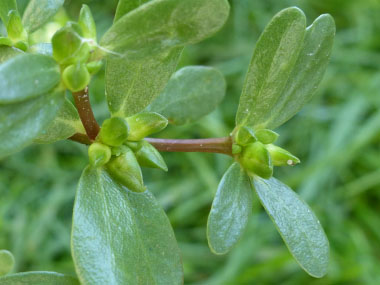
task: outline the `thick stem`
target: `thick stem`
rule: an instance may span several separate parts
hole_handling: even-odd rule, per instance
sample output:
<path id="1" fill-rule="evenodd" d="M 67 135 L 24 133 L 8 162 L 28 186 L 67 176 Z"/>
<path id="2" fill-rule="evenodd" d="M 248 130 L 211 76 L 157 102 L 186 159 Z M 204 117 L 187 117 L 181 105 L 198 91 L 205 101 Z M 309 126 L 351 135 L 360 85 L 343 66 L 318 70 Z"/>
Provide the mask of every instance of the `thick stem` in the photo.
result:
<path id="1" fill-rule="evenodd" d="M 73 141 L 75 141 L 82 144 L 89 145 L 92 143 L 92 142 L 87 135 L 79 133 L 77 133 L 72 136 L 67 139 L 69 139 Z"/>
<path id="2" fill-rule="evenodd" d="M 88 91 L 88 87 L 85 88 L 85 89 L 78 92 L 73 92 L 73 95 L 76 107 L 78 111 L 80 118 L 85 129 L 88 137 L 89 139 L 94 140 L 98 134 L 100 129 L 100 128 L 95 118 L 91 107 L 90 102 Z"/>
<path id="3" fill-rule="evenodd" d="M 157 150 L 165 152 L 199 152 L 220 153 L 232 156 L 232 141 L 231 137 L 224 137 L 222 138 L 194 139 L 166 139 L 146 138 L 145 140 L 154 146 Z"/>

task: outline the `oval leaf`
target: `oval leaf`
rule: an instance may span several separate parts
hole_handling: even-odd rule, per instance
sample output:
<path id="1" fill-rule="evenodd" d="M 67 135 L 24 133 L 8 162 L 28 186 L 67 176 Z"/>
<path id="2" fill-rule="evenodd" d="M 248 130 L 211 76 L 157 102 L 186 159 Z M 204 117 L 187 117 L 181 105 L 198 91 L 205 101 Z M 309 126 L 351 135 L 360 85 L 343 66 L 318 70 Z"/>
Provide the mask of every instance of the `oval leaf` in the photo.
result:
<path id="1" fill-rule="evenodd" d="M 195 121 L 214 110 L 222 100 L 225 94 L 226 84 L 223 75 L 215 68 L 199 66 L 188 66 L 179 70 L 173 75 L 162 93 L 148 106 L 147 111 L 157 112 L 163 115 L 168 119 L 170 123 L 178 125 L 189 123 Z"/>
<path id="2" fill-rule="evenodd" d="M 5 275 L 11 272 L 14 266 L 15 261 L 13 256 L 12 253 L 6 250 L 0 250 L 0 276 Z"/>
<path id="3" fill-rule="evenodd" d="M 78 186 L 74 208 L 72 236 L 72 254 L 80 281 L 85 284 L 181 284 L 183 276 L 180 255 L 174 235 L 167 217 L 153 196 L 149 192 L 135 193 L 130 191 L 113 180 L 107 172 L 101 168 L 95 169 L 89 167 L 84 170 Z"/>
<path id="4" fill-rule="evenodd" d="M 229 12 L 229 3 L 225 0 L 160 0 L 150 2 L 123 16 L 106 32 L 101 41 L 101 45 L 105 48 L 121 55 L 131 57 L 151 55 L 151 54 L 168 50 L 177 47 L 181 47 L 187 44 L 192 44 L 200 41 L 210 36 L 220 29 L 227 19 Z"/>
<path id="5" fill-rule="evenodd" d="M 273 17 L 258 40 L 253 55 L 245 80 L 236 117 L 236 124 L 239 126 L 250 125 L 248 126 L 260 127 L 271 116 L 273 107 L 275 106 L 279 96 L 284 89 L 291 74 L 298 57 L 303 42 L 306 25 L 306 18 L 302 11 L 298 8 L 292 7 L 283 10 Z"/>
<path id="6" fill-rule="evenodd" d="M 236 161 L 227 171 L 224 175 L 220 183 L 215 197 L 212 206 L 208 219 L 207 228 L 207 235 L 210 248 L 215 254 L 225 254 L 233 247 L 243 234 L 248 222 L 248 219 L 252 211 L 252 187 L 248 176 Z"/>
<path id="7" fill-rule="evenodd" d="M 86 134 L 82 124 L 77 110 L 71 102 L 66 98 L 54 119 L 49 125 L 46 130 L 43 130 L 41 134 L 33 141 L 36 143 L 52 143 L 57 141 L 66 139 L 70 137 L 76 133 L 81 133 Z"/>
<path id="8" fill-rule="evenodd" d="M 78 285 L 80 284 L 76 278 L 66 275 L 58 273 L 52 272 L 48 272 L 40 271 L 42 272 L 35 271 L 37 272 L 26 272 L 9 275 L 4 277 L 0 278 L 0 285 L 23 285 L 27 284 L 32 285 L 53 285 L 51 284 L 58 285 Z"/>
<path id="9" fill-rule="evenodd" d="M 0 65 L 0 104 L 6 104 L 18 102 L 44 94 L 53 89 L 60 82 L 60 72 L 59 67 L 52 58 L 44 55 L 32 54 L 22 54 L 24 55 L 17 56 L 7 61 Z"/>
<path id="10" fill-rule="evenodd" d="M 58 92 L 51 95 L 46 95 L 23 102 L 14 104 L 4 105 L 0 105 L 0 158 L 15 152 L 21 149 L 29 144 L 49 125 L 56 115 L 64 99 L 64 95 L 63 92 Z"/>
<path id="11" fill-rule="evenodd" d="M 271 116 L 267 122 L 263 123 L 263 126 L 273 129 L 281 125 L 292 117 L 311 99 L 322 79 L 328 64 L 333 46 L 335 34 L 335 24 L 333 19 L 329 14 L 324 14 L 319 17 L 307 28 L 302 48 L 299 54 L 298 59 L 295 65 L 287 83 L 274 108 Z"/>
<path id="12" fill-rule="evenodd" d="M 28 5 L 24 13 L 23 18 L 23 24 L 26 30 L 30 33 L 35 31 L 50 20 L 58 11 L 62 6 L 65 0 L 31 0 Z"/>
<path id="13" fill-rule="evenodd" d="M 314 277 L 323 277 L 327 271 L 329 259 L 329 244 L 326 236 L 320 223 L 315 215 L 306 203 L 294 192 L 287 186 L 275 178 L 271 178 L 268 180 L 256 177 L 253 180 L 254 187 L 263 206 L 274 223 L 292 255 L 306 272 Z"/>
<path id="14" fill-rule="evenodd" d="M 146 3 L 152 0 L 119 0 L 115 15 L 114 22 L 118 21 L 121 17 L 133 10 Z"/>
<path id="15" fill-rule="evenodd" d="M 177 48 L 165 53 L 155 54 L 142 60 L 135 60 L 127 58 L 109 57 L 107 59 L 105 78 L 106 82 L 106 94 L 109 110 L 114 116 L 127 117 L 142 111 L 145 107 L 149 105 L 152 100 L 160 94 L 176 67 L 183 48 Z"/>

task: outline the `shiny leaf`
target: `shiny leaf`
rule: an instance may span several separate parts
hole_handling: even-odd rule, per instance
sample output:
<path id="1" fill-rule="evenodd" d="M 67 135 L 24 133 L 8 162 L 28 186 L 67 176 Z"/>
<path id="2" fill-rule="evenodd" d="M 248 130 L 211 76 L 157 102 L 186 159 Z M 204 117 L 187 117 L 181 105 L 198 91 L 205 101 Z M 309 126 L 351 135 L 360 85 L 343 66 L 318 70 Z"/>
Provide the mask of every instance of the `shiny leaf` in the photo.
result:
<path id="1" fill-rule="evenodd" d="M 236 125 L 241 126 L 246 125 L 264 128 L 263 123 L 269 119 L 281 93 L 284 89 L 296 63 L 303 42 L 306 25 L 306 21 L 305 16 L 300 9 L 293 7 L 283 10 L 275 15 L 267 26 L 256 44 L 254 52 L 245 80 L 236 117 Z"/>
<path id="2" fill-rule="evenodd" d="M 31 0 L 28 5 L 24 13 L 23 18 L 23 24 L 26 30 L 31 33 L 33 32 L 49 21 L 58 11 L 62 6 L 65 0 Z"/>
<path id="3" fill-rule="evenodd" d="M 179 70 L 173 75 L 162 93 L 148 106 L 147 111 L 157 112 L 163 115 L 173 124 L 179 125 L 195 121 L 213 111 L 222 100 L 225 94 L 226 84 L 223 75 L 215 68 L 199 66 L 188 66 Z"/>
<path id="4" fill-rule="evenodd" d="M 218 187 L 208 219 L 207 230 L 207 234 L 209 245 L 212 251 L 217 254 L 225 254 L 233 247 L 243 234 L 248 222 L 248 219 L 252 211 L 252 187 L 248 176 L 236 161 L 227 171 L 224 175 Z"/>
<path id="5" fill-rule="evenodd" d="M 84 284 L 170 284 L 182 284 L 183 280 L 180 255 L 174 235 L 167 217 L 153 196 L 147 191 L 143 193 L 131 192 L 125 187 L 115 182 L 103 168 L 86 168 L 83 173 L 78 186 L 74 208 L 72 239 L 72 251 L 76 269 L 80 280 Z"/>
<path id="6" fill-rule="evenodd" d="M 0 65 L 0 104 L 6 104 L 18 102 L 44 94 L 53 89 L 60 82 L 60 72 L 59 67 L 51 57 L 37 54 L 24 54 L 10 59 Z"/>
<path id="7" fill-rule="evenodd" d="M 292 255 L 306 272 L 312 276 L 317 277 L 321 277 L 326 274 L 329 260 L 329 244 L 326 236 L 320 223 L 315 215 L 306 203 L 294 192 L 287 186 L 278 180 L 274 178 L 267 180 L 256 177 L 253 180 L 254 187 L 263 206 L 274 223 Z"/>
<path id="8" fill-rule="evenodd" d="M 193 44 L 209 37 L 221 28 L 227 19 L 229 12 L 229 3 L 225 0 L 210 0 L 206 1 L 202 0 L 160 0 L 150 2 L 123 16 L 105 33 L 101 41 L 101 45 L 106 49 L 118 54 L 133 58 L 150 55 L 188 44 Z"/>
<path id="9" fill-rule="evenodd" d="M 46 272 L 42 271 L 40 272 L 36 271 L 34 272 L 26 272 L 9 275 L 4 277 L 0 278 L 0 285 L 27 285 L 25 284 L 32 285 L 73 285 L 80 285 L 77 279 L 73 277 L 66 275 L 58 273 L 52 272 Z"/>
<path id="10" fill-rule="evenodd" d="M 0 158 L 20 150 L 29 144 L 46 129 L 55 117 L 60 107 L 64 100 L 64 96 L 63 92 L 58 92 L 51 95 L 47 94 L 24 102 L 6 105 L 0 105 Z"/>

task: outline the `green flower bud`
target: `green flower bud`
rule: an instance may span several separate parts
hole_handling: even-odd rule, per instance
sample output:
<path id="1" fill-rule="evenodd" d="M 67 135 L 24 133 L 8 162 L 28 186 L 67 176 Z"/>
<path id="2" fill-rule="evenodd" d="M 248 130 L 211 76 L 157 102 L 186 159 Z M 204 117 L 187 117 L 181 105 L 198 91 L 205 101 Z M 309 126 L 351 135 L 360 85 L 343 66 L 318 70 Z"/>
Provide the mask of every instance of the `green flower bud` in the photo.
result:
<path id="1" fill-rule="evenodd" d="M 96 26 L 90 9 L 87 5 L 83 4 L 81 9 L 80 12 L 78 23 L 82 30 L 83 34 L 84 37 L 96 41 Z"/>
<path id="2" fill-rule="evenodd" d="M 11 40 L 9 38 L 5 37 L 0 37 L 0 46 L 3 45 L 8 46 L 12 46 L 13 44 Z"/>
<path id="3" fill-rule="evenodd" d="M 255 134 L 256 134 L 257 139 L 264 144 L 269 144 L 274 143 L 277 139 L 279 135 L 275 132 L 271 130 L 267 129 L 259 129 L 261 130 L 257 130 Z"/>
<path id="4" fill-rule="evenodd" d="M 237 144 L 245 146 L 247 144 L 255 142 L 257 139 L 254 132 L 253 128 L 246 126 L 242 126 L 237 132 L 235 136 L 235 141 Z"/>
<path id="5" fill-rule="evenodd" d="M 119 146 L 123 144 L 127 139 L 129 130 L 129 128 L 128 124 L 124 118 L 118 117 L 113 117 L 108 119 L 103 122 L 102 127 L 97 138 L 98 139 L 105 144 L 109 145 L 110 146 Z"/>
<path id="6" fill-rule="evenodd" d="M 90 165 L 94 167 L 97 167 L 105 165 L 110 159 L 111 157 L 111 149 L 107 146 L 100 143 L 94 143 L 89 146 L 88 151 Z"/>
<path id="7" fill-rule="evenodd" d="M 7 26 L 7 32 L 8 36 L 11 40 L 15 42 L 20 41 L 26 41 L 28 36 L 26 31 L 25 31 L 23 27 L 21 18 L 19 14 L 16 10 L 13 10 L 9 12 L 9 20 Z"/>
<path id="8" fill-rule="evenodd" d="M 270 144 L 266 146 L 266 147 L 269 152 L 271 156 L 272 161 L 274 166 L 281 166 L 288 165 L 292 166 L 296 164 L 300 163 L 300 160 L 295 156 L 291 154 L 291 153 L 284 149 L 279 147 L 272 144 Z"/>
<path id="9" fill-rule="evenodd" d="M 127 147 L 124 147 L 124 153 L 117 157 L 112 158 L 106 166 L 109 173 L 116 181 L 125 186 L 130 190 L 136 192 L 144 192 L 146 189 L 143 183 L 143 179 L 141 169 L 134 154 L 132 150 Z"/>
<path id="10" fill-rule="evenodd" d="M 77 92 L 84 89 L 89 83 L 91 78 L 89 73 L 85 65 L 78 62 L 77 64 L 71 65 L 67 67 L 64 71 L 62 75 L 62 78 L 63 82 L 68 89 L 73 92 Z"/>
<path id="11" fill-rule="evenodd" d="M 29 44 L 27 42 L 23 41 L 18 41 L 20 42 L 16 42 L 14 45 L 14 47 L 15 47 L 21 50 L 26 51 L 28 50 L 29 46 Z"/>
<path id="12" fill-rule="evenodd" d="M 130 117 L 126 118 L 127 121 L 130 127 L 130 132 L 127 140 L 134 141 L 138 141 L 144 138 L 149 135 L 160 131 L 164 129 L 168 124 L 168 120 L 160 114 L 152 112 L 148 112 L 144 113 L 139 113 Z"/>
<path id="13" fill-rule="evenodd" d="M 79 62 L 86 62 L 90 55 L 90 48 L 88 44 L 83 37 L 81 29 L 79 25 L 75 23 L 69 22 L 66 26 L 58 30 L 54 35 L 52 39 L 53 55 L 54 59 L 58 62 L 63 65 L 68 65 L 73 64 Z"/>
<path id="14" fill-rule="evenodd" d="M 103 65 L 103 63 L 100 59 L 100 61 L 94 61 L 87 63 L 86 67 L 87 67 L 88 70 L 91 75 L 94 74 L 95 74 L 100 70 Z"/>
<path id="15" fill-rule="evenodd" d="M 135 152 L 139 150 L 141 146 L 142 146 L 141 141 L 137 142 L 136 142 L 129 141 L 125 142 L 125 145 L 132 149 Z"/>
<path id="16" fill-rule="evenodd" d="M 234 144 L 232 146 L 232 154 L 237 154 L 241 153 L 242 149 L 242 147 L 240 145 Z"/>
<path id="17" fill-rule="evenodd" d="M 261 142 L 255 142 L 246 146 L 243 150 L 239 159 L 241 164 L 246 171 L 251 175 L 257 175 L 263 178 L 268 179 L 272 176 L 273 172 L 273 166 L 271 160 L 270 154 L 265 147 Z"/>
<path id="18" fill-rule="evenodd" d="M 166 171 L 168 170 L 167 166 L 164 160 L 161 155 L 154 146 L 153 146 L 146 141 L 141 141 L 140 143 L 140 147 L 135 153 L 137 159 L 139 163 L 142 167 L 155 168 L 162 169 L 160 170 Z"/>

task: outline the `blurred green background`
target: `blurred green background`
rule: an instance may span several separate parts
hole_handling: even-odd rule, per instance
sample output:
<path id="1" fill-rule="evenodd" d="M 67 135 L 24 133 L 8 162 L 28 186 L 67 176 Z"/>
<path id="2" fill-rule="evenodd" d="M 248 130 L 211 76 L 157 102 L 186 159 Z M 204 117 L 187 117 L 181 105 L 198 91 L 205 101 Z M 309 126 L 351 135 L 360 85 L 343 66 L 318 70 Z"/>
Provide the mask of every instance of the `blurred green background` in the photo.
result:
<path id="1" fill-rule="evenodd" d="M 337 23 L 337 33 L 332 59 L 324 79 L 313 100 L 296 116 L 276 131 L 281 134 L 279 144 L 298 156 L 303 163 L 292 168 L 276 168 L 275 175 L 288 184 L 308 202 L 316 213 L 325 229 L 331 245 L 331 261 L 328 275 L 321 279 L 314 279 L 302 271 L 290 255 L 272 223 L 256 199 L 249 225 L 243 238 L 231 252 L 224 256 L 213 255 L 208 248 L 206 237 L 206 222 L 211 203 L 219 181 L 232 160 L 224 155 L 191 153 L 164 153 L 169 169 L 168 174 L 156 170 L 144 170 L 145 182 L 165 209 L 172 223 L 182 252 L 186 284 L 380 284 L 380 71 L 380 0 L 281 0 L 230 0 L 232 8 L 229 21 L 219 33 L 209 40 L 186 48 L 180 66 L 198 64 L 217 67 L 222 71 L 228 82 L 227 95 L 218 109 L 195 124 L 178 127 L 170 127 L 158 136 L 168 138 L 202 138 L 227 136 L 234 126 L 234 118 L 244 78 L 254 45 L 260 33 L 273 15 L 283 8 L 297 6 L 304 10 L 310 24 L 321 13 L 331 13 Z M 0 162 L 0 248 L 12 251 L 15 255 L 17 263 L 16 271 L 49 270 L 65 273 L 74 273 L 70 252 L 70 231 L 72 210 L 76 184 L 87 161 L 86 148 L 73 142 L 67 141 L 49 145 L 35 145 Z M 82 1 L 66 0 L 65 9 L 70 18 L 76 19 L 82 3 L 88 4 L 93 11 L 100 35 L 111 25 L 117 1 Z M 104 98 L 103 72 L 92 81 L 90 89 L 95 112 L 100 122 L 108 115 Z M 18 1 L 20 9 L 24 8 L 27 1 Z"/>

